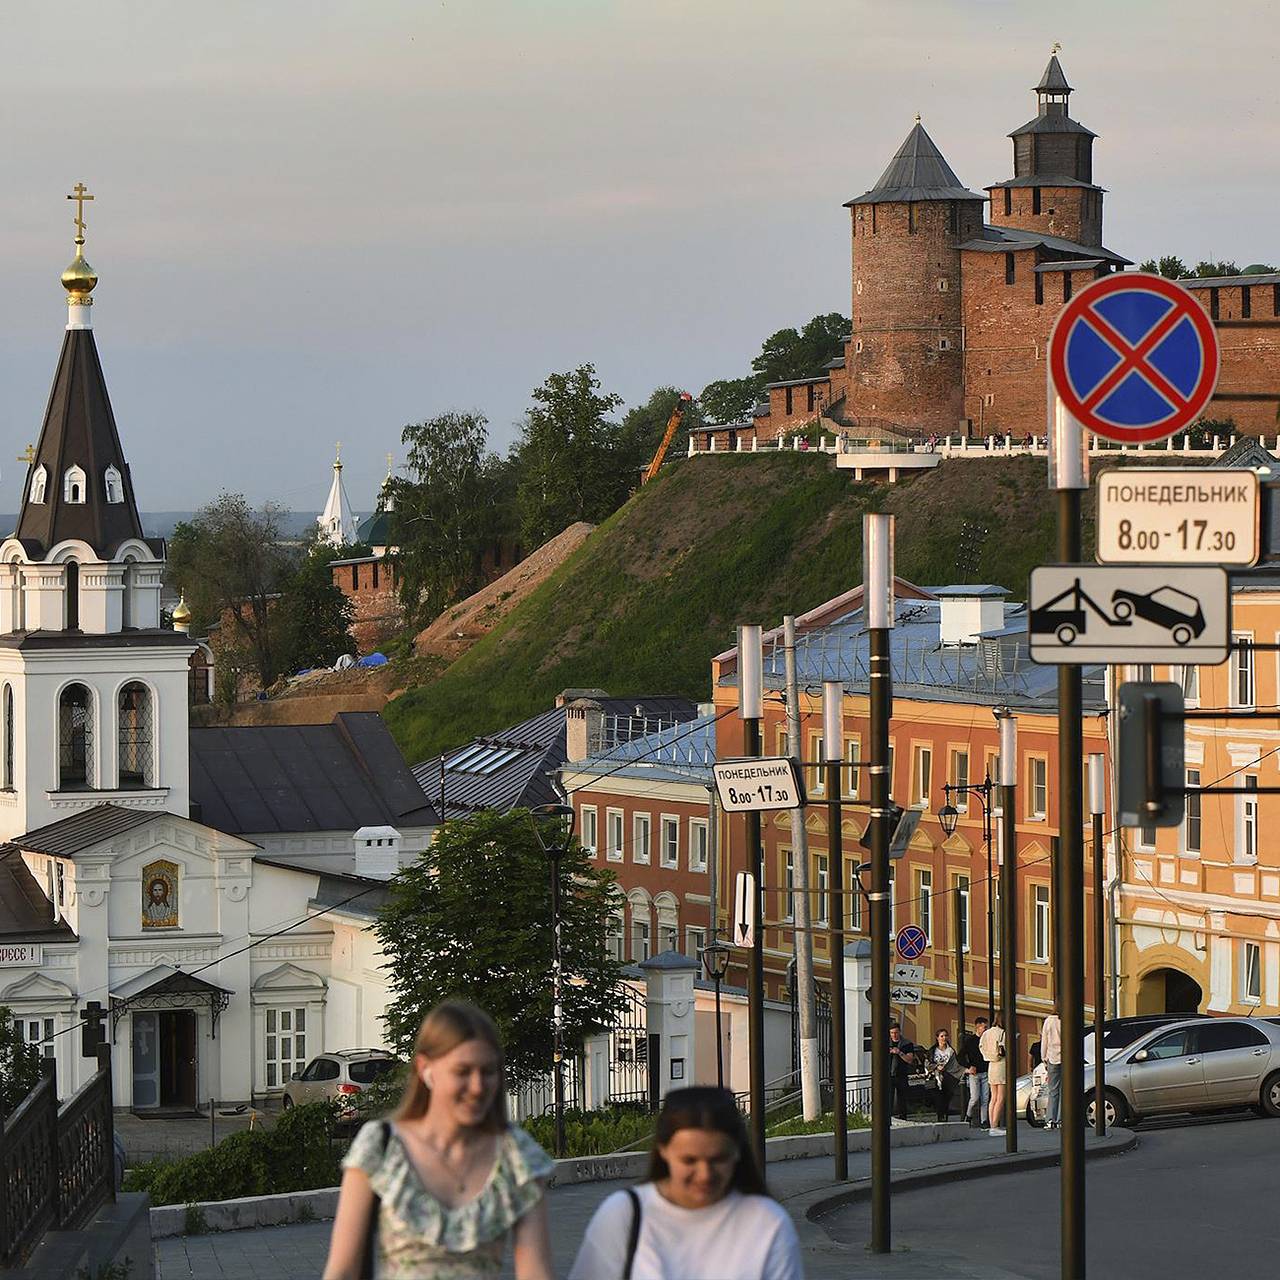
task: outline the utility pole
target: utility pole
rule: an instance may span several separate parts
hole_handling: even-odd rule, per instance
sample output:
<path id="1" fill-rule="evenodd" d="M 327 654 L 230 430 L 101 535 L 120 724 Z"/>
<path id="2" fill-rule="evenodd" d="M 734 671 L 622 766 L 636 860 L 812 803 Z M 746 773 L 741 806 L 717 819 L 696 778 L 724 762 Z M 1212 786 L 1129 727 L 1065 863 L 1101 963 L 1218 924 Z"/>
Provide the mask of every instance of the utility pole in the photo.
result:
<path id="1" fill-rule="evenodd" d="M 844 927 L 846 918 L 842 831 L 841 776 L 843 757 L 843 682 L 827 680 L 823 686 L 823 752 L 826 774 L 832 900 L 829 938 L 831 1003 L 834 1167 L 836 1181 L 845 1181 L 848 1177 L 847 1123 L 847 1081 L 844 967 Z"/>
<path id="2" fill-rule="evenodd" d="M 889 724 L 892 712 L 892 676 L 888 631 L 894 626 L 893 569 L 894 516 L 886 514 L 866 514 L 863 519 L 864 616 L 869 638 L 870 840 L 872 889 L 870 893 L 871 957 L 872 1126 L 871 1141 L 872 1201 L 871 1248 L 874 1253 L 888 1253 L 891 1248 L 890 1171 L 889 984 L 889 857 L 890 831 Z"/>
<path id="3" fill-rule="evenodd" d="M 1016 1081 L 1018 1074 L 1017 983 L 1017 931 L 1018 909 L 1016 813 L 1017 745 L 1016 719 L 1011 711 L 996 712 L 999 729 L 999 788 L 1002 819 L 1001 910 L 1001 974 L 1002 1020 L 1005 1028 L 1007 1075 L 1005 1113 L 1002 1118 L 1006 1133 L 1006 1153 L 1017 1153 L 1017 1114 Z"/>
<path id="4" fill-rule="evenodd" d="M 815 990 L 811 923 L 813 915 L 810 896 L 809 854 L 804 808 L 791 812 L 794 889 L 794 926 L 793 931 L 799 1024 L 799 1065 L 803 1115 L 806 1121 L 817 1120 L 822 1113 L 819 1050 L 816 1032 Z M 794 615 L 784 617 L 784 663 L 789 753 L 799 769 L 804 770 L 804 751 L 795 658 L 796 627 Z"/>
<path id="5" fill-rule="evenodd" d="M 1106 1134 L 1105 1099 L 1105 1056 L 1103 1049 L 1106 1019 L 1106 926 L 1104 833 L 1105 799 L 1105 757 L 1098 752 L 1088 756 L 1090 808 L 1092 824 L 1094 883 L 1094 1025 L 1095 1109 L 1095 1133 L 1100 1138 Z"/>

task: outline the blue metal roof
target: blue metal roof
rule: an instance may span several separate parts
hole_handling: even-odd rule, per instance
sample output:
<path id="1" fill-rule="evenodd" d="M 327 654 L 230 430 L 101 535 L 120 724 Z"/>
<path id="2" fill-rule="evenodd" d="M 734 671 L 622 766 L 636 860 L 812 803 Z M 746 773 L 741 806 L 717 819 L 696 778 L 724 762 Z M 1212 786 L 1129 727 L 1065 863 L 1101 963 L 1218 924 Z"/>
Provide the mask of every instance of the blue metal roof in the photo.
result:
<path id="1" fill-rule="evenodd" d="M 712 765 L 716 758 L 716 714 L 706 714 L 688 722 L 672 725 L 659 731 L 617 746 L 607 752 L 570 767 L 601 776 L 618 776 L 668 782 L 681 782 L 710 785 L 712 777 Z"/>

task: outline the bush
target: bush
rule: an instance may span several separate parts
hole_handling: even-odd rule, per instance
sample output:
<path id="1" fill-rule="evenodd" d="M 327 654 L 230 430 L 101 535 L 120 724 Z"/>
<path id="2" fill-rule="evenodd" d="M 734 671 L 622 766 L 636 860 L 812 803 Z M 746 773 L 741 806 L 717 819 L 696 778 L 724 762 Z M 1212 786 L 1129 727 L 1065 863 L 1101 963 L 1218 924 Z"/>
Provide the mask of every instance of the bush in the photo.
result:
<path id="1" fill-rule="evenodd" d="M 129 1190 L 149 1190 L 153 1205 L 186 1204 L 336 1186 L 341 1176 L 339 1156 L 334 1143 L 335 1112 L 329 1103 L 313 1103 L 283 1112 L 272 1128 L 237 1132 L 210 1149 L 173 1161 L 151 1161 L 132 1170 L 126 1184 Z"/>
<path id="2" fill-rule="evenodd" d="M 567 1157 L 608 1154 L 630 1146 L 650 1137 L 654 1128 L 654 1117 L 646 1112 L 637 1110 L 613 1110 L 597 1112 L 587 1112 L 575 1109 L 565 1109 L 565 1147 Z M 555 1129 L 554 1114 L 546 1114 L 526 1119 L 522 1126 L 549 1152 L 553 1150 Z"/>
<path id="3" fill-rule="evenodd" d="M 767 1131 L 767 1137 L 777 1137 L 829 1133 L 834 1131 L 834 1113 L 826 1113 L 812 1121 L 806 1121 L 800 1116 L 778 1122 L 770 1125 Z M 861 1112 L 853 1111 L 847 1113 L 847 1130 L 865 1129 L 870 1127 L 870 1119 Z"/>

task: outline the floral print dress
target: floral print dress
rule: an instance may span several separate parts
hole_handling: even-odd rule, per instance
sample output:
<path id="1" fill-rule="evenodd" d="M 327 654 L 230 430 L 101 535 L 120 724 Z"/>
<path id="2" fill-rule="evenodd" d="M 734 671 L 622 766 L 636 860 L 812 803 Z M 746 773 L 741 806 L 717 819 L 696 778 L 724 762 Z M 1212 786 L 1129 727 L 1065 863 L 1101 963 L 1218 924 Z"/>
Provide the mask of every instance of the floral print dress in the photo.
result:
<path id="1" fill-rule="evenodd" d="M 555 1168 L 552 1160 L 526 1131 L 515 1125 L 497 1135 L 494 1163 L 486 1184 L 475 1198 L 457 1207 L 446 1207 L 426 1189 L 391 1121 L 364 1124 L 343 1160 L 343 1167 L 363 1169 L 380 1201 L 377 1237 L 377 1275 L 388 1280 L 482 1280 L 500 1275 L 508 1238 L 516 1223 L 530 1211 L 544 1194 L 543 1182 Z M 389 1125 L 384 1146 L 383 1123 Z"/>

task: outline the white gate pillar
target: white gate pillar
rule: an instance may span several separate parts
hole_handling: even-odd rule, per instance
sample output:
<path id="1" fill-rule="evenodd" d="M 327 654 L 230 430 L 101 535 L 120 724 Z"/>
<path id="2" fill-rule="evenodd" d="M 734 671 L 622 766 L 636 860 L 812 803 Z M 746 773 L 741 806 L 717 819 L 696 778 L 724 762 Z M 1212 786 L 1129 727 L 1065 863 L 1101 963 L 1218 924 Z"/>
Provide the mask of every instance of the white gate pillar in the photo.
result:
<path id="1" fill-rule="evenodd" d="M 657 1055 L 652 1065 L 656 1069 L 659 1102 L 670 1090 L 692 1085 L 695 1079 L 695 1004 L 694 979 L 699 967 L 694 960 L 675 951 L 664 951 L 638 965 L 645 975 L 647 1030 L 652 1045 L 654 1036 L 658 1036 Z"/>

